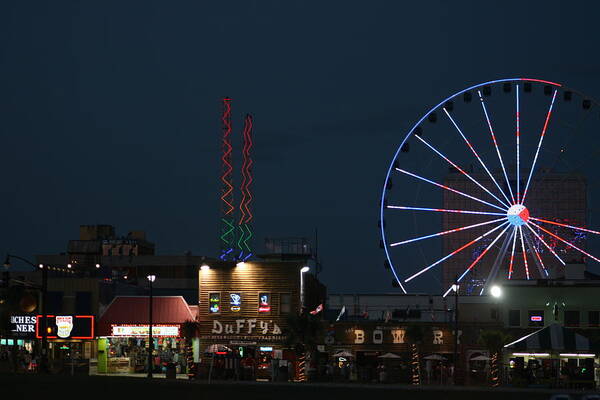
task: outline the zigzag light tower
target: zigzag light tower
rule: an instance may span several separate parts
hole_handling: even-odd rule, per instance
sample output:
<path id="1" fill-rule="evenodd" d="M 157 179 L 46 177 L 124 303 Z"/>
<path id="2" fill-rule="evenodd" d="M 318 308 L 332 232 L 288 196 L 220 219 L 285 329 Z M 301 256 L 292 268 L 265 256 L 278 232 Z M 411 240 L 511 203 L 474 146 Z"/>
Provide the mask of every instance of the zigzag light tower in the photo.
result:
<path id="1" fill-rule="evenodd" d="M 240 214 L 240 218 L 238 224 L 238 230 L 239 234 L 237 244 L 239 252 L 237 256 L 239 260 L 245 261 L 251 257 L 253 253 L 251 242 L 253 236 L 251 224 L 253 217 L 251 210 L 251 204 L 253 197 L 251 191 L 251 187 L 253 180 L 252 167 L 253 161 L 251 157 L 251 152 L 253 145 L 252 139 L 253 123 L 253 119 L 251 115 L 247 114 L 244 120 L 243 136 L 242 167 L 241 201 L 239 206 Z"/>
<path id="2" fill-rule="evenodd" d="M 220 259 L 225 260 L 233 258 L 233 254 L 235 243 L 235 225 L 234 214 L 235 210 L 234 203 L 233 178 L 232 152 L 231 135 L 232 128 L 231 119 L 231 99 L 226 97 L 221 101 L 223 106 L 221 119 L 222 125 L 222 157 L 221 194 L 220 249 L 221 250 Z"/>

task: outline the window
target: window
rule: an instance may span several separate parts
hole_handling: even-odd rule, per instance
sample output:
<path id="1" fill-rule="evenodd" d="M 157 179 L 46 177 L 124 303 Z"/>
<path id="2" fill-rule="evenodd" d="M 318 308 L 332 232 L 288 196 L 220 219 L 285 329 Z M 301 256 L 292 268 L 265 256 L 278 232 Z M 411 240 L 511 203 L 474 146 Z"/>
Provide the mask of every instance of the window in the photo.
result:
<path id="1" fill-rule="evenodd" d="M 516 327 L 520 326 L 520 310 L 509 310 L 509 320 L 508 322 L 509 326 Z"/>
<path id="2" fill-rule="evenodd" d="M 571 310 L 569 311 L 565 311 L 564 314 L 564 325 L 573 327 L 574 326 L 579 326 L 580 322 L 580 315 L 579 311 L 575 311 Z"/>
<path id="3" fill-rule="evenodd" d="M 215 314 L 220 313 L 221 310 L 220 305 L 220 293 L 216 292 L 212 292 L 214 293 L 209 293 L 209 314 Z"/>
<path id="4" fill-rule="evenodd" d="M 544 325 L 544 311 L 542 310 L 530 310 L 529 312 L 529 316 L 528 325 L 534 327 L 543 327 Z"/>
<path id="5" fill-rule="evenodd" d="M 494 308 L 493 307 L 490 311 L 490 318 L 493 320 L 497 320 L 498 318 L 498 309 Z"/>
<path id="6" fill-rule="evenodd" d="M 291 294 L 287 293 L 284 293 L 280 294 L 280 312 L 283 313 L 290 313 L 291 311 Z"/>
<path id="7" fill-rule="evenodd" d="M 92 299 L 91 292 L 83 292 L 77 291 L 75 298 L 75 313 L 81 315 L 87 315 L 92 314 Z"/>
<path id="8" fill-rule="evenodd" d="M 589 311 L 588 314 L 588 325 L 591 327 L 596 327 L 600 326 L 600 311 Z"/>
<path id="9" fill-rule="evenodd" d="M 270 293 L 265 292 L 261 292 L 260 294 L 259 292 L 259 306 L 258 311 L 261 312 L 270 312 L 271 310 L 271 297 Z"/>

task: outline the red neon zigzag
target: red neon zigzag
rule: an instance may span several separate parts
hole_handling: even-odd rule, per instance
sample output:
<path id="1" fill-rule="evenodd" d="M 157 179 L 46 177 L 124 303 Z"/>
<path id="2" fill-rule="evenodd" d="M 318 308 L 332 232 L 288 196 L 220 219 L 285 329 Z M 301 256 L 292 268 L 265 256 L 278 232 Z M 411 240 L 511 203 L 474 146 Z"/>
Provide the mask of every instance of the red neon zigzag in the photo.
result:
<path id="1" fill-rule="evenodd" d="M 230 120 L 231 112 L 230 99 L 226 98 L 223 99 L 224 109 L 222 120 L 224 126 L 223 141 L 223 145 L 225 150 L 222 159 L 223 164 L 225 167 L 221 180 L 224 185 L 223 193 L 221 199 L 224 204 L 225 215 L 232 214 L 234 207 L 226 198 L 233 192 L 233 187 L 230 181 L 231 174 L 233 169 L 229 159 L 232 151 L 232 147 L 229 138 L 231 131 L 231 124 Z"/>
<path id="2" fill-rule="evenodd" d="M 253 216 L 250 210 L 250 204 L 252 201 L 253 197 L 251 193 L 250 187 L 253 181 L 253 178 L 250 169 L 253 163 L 250 153 L 253 144 L 251 135 L 253 126 L 253 124 L 251 116 L 248 116 L 248 121 L 249 127 L 247 131 L 247 141 L 248 145 L 246 151 L 246 156 L 248 160 L 246 167 L 246 175 L 248 176 L 248 180 L 246 183 L 246 187 L 245 189 L 248 197 L 244 205 L 246 209 L 247 217 L 245 223 L 249 223 L 253 218 Z"/>
<path id="3" fill-rule="evenodd" d="M 247 156 L 247 137 L 248 121 L 248 117 L 246 117 L 244 125 L 243 133 L 244 145 L 242 153 L 243 158 L 242 171 L 242 186 L 241 184 L 242 199 L 240 205 L 240 210 L 241 214 L 239 224 L 240 226 L 244 222 L 245 216 L 244 205 L 246 201 L 246 195 L 247 187 L 246 189 L 247 179 L 246 168 L 248 163 Z"/>

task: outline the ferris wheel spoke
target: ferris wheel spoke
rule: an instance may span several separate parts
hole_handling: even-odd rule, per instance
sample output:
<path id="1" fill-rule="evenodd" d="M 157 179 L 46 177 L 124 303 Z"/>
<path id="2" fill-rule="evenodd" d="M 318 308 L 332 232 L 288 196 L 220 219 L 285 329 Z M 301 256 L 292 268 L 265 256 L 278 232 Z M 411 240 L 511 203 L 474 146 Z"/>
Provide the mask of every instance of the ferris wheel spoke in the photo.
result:
<path id="1" fill-rule="evenodd" d="M 559 261 L 562 265 L 566 265 L 566 264 L 558 255 L 541 237 L 530 225 L 531 224 L 527 223 L 525 225 L 536 237 Z"/>
<path id="2" fill-rule="evenodd" d="M 509 191 L 512 201 L 512 203 L 515 203 L 515 200 L 511 185 L 503 161 L 496 138 L 485 104 L 481 91 L 478 91 L 478 93 L 482 107 L 488 126 L 491 135 L 501 166 Z"/>
<path id="3" fill-rule="evenodd" d="M 530 278 L 528 263 L 524 242 L 522 230 L 521 226 L 518 227 L 518 228 L 520 236 L 520 240 L 521 244 L 523 257 L 527 280 L 531 279 Z"/>
<path id="4" fill-rule="evenodd" d="M 390 247 L 392 247 L 409 243 L 434 237 L 442 236 L 448 234 L 462 231 L 477 227 L 486 225 L 505 220 L 508 219 L 505 217 L 501 218 L 476 224 L 471 225 L 457 228 L 441 232 L 428 235 L 406 240 L 399 242 L 390 244 Z"/>
<path id="5" fill-rule="evenodd" d="M 530 171 L 526 185 L 521 202 L 522 205 L 525 200 L 530 183 L 531 179 L 537 160 L 542 143 L 547 130 L 548 124 L 551 116 L 554 103 L 556 98 L 557 90 L 555 90 L 552 99 L 551 103 L 548 110 L 543 128 L 540 137 L 537 147 L 533 162 Z"/>
<path id="6" fill-rule="evenodd" d="M 536 247 L 531 239 L 530 235 L 528 235 L 528 232 L 524 232 L 523 235 L 526 244 L 530 251 L 534 253 L 536 257 L 532 256 L 533 260 L 536 265 L 538 269 L 539 274 L 542 279 L 549 276 L 548 272 L 542 260 Z"/>
<path id="7" fill-rule="evenodd" d="M 517 227 L 515 226 L 513 230 L 513 241 L 511 255 L 509 265 L 508 279 L 511 279 L 512 277 L 514 261 L 514 257 L 516 244 L 517 234 Z"/>
<path id="8" fill-rule="evenodd" d="M 546 277 L 550 276 L 546 268 L 538 251 L 533 244 L 532 242 L 530 245 L 530 246 L 533 250 L 536 256 L 536 257 L 540 264 L 543 270 Z M 543 279 L 544 277 L 540 274 Z"/>
<path id="9" fill-rule="evenodd" d="M 530 217 L 530 219 L 537 221 L 546 223 L 563 227 L 570 228 L 576 230 L 587 232 L 595 234 L 600 235 L 600 232 L 598 231 L 593 230 L 585 228 L 561 223 L 553 221 L 538 218 Z"/>
<path id="10" fill-rule="evenodd" d="M 482 166 L 488 175 L 509 204 L 511 203 L 510 199 L 507 196 L 498 183 L 485 164 L 473 146 L 464 134 L 458 125 L 446 109 L 447 108 L 443 108 L 443 110 L 452 123 L 463 139 L 471 151 L 475 156 Z"/>
<path id="11" fill-rule="evenodd" d="M 388 205 L 387 208 L 392 209 L 412 210 L 419 211 L 443 212 L 450 213 L 474 214 L 485 215 L 489 215 L 506 216 L 506 213 L 489 212 L 479 211 L 460 210 L 454 209 L 425 208 L 421 207 L 400 206 L 396 206 Z"/>
<path id="12" fill-rule="evenodd" d="M 415 174 L 405 170 L 398 168 L 394 168 L 398 171 L 407 175 L 411 176 L 439 187 L 458 194 L 471 199 L 498 209 L 502 211 L 506 211 L 506 209 L 473 196 L 472 196 L 460 191 L 433 181 Z"/>
<path id="13" fill-rule="evenodd" d="M 517 83 L 516 88 L 516 193 L 517 203 L 521 204 L 520 203 L 520 113 L 519 90 L 519 86 Z"/>
<path id="14" fill-rule="evenodd" d="M 490 249 L 510 227 L 508 224 L 496 237 L 481 253 L 469 266 L 457 280 L 457 284 L 459 282 L 468 274 Z M 448 293 L 452 290 L 452 285 L 445 293 L 443 297 L 446 297 Z M 496 228 L 501 228 L 504 224 L 503 224 Z"/>
<path id="15" fill-rule="evenodd" d="M 508 208 L 510 206 L 500 199 L 476 180 L 472 177 L 465 171 L 453 162 L 434 147 L 418 135 L 414 135 L 415 137 L 437 154 L 464 175 L 470 180 L 490 195 L 495 199 L 501 204 Z"/>
<path id="16" fill-rule="evenodd" d="M 591 258 L 597 262 L 600 262 L 600 259 L 599 259 L 583 250 L 566 240 L 562 238 L 548 230 L 544 228 L 538 224 L 531 222 L 531 224 L 532 224 L 551 236 L 557 239 L 566 244 L 570 247 L 574 249 Z"/>
<path id="17" fill-rule="evenodd" d="M 406 279 L 405 278 L 405 283 L 413 279 L 426 272 L 435 266 L 446 260 L 456 254 L 477 242 L 492 233 L 509 223 L 505 222 L 501 224 L 481 235 L 443 257 L 432 264 L 426 267 L 420 271 Z"/>

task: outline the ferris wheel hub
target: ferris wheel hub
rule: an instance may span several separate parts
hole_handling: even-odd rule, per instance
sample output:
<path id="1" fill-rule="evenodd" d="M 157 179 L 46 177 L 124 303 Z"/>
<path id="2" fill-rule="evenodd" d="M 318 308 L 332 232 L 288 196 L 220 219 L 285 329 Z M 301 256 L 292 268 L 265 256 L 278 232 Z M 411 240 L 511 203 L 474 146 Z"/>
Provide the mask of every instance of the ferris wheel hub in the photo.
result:
<path id="1" fill-rule="evenodd" d="M 520 204 L 515 204 L 508 209 L 507 214 L 508 220 L 510 224 L 517 227 L 526 224 L 530 217 L 528 209 L 524 206 Z"/>

